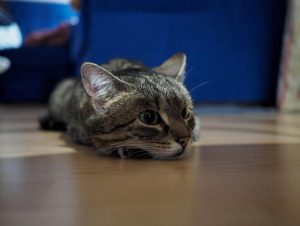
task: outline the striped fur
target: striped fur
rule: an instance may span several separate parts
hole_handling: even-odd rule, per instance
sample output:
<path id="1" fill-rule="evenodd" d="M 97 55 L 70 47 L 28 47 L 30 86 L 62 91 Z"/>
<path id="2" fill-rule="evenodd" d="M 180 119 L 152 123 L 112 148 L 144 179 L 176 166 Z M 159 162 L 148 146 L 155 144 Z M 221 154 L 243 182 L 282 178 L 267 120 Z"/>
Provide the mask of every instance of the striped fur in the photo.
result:
<path id="1" fill-rule="evenodd" d="M 82 79 L 66 79 L 58 85 L 50 97 L 48 112 L 40 119 L 42 129 L 61 129 L 66 128 L 73 142 L 94 146 L 99 153 L 110 155 L 117 155 L 123 158 L 137 158 L 150 157 L 161 159 L 178 158 L 187 151 L 186 144 L 190 142 L 195 124 L 192 101 L 188 92 L 182 83 L 185 65 L 185 55 L 179 53 L 171 57 L 160 66 L 152 69 L 147 67 L 142 64 L 124 59 L 116 59 L 100 66 L 90 63 L 82 64 Z M 140 113 L 147 110 L 152 110 L 159 115 L 159 122 L 154 125 L 145 124 L 140 118 Z M 187 118 L 182 117 L 184 107 L 189 114 Z"/>

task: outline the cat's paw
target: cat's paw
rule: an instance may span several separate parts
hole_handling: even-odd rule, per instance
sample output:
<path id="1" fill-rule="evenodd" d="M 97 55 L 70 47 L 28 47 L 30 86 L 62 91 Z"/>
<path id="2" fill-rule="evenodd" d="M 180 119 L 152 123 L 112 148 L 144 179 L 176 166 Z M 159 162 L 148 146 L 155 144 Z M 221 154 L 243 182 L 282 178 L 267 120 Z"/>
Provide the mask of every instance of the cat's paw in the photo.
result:
<path id="1" fill-rule="evenodd" d="M 51 130 L 62 131 L 66 130 L 66 124 L 63 122 L 58 121 L 54 119 L 47 113 L 46 113 L 39 117 L 39 124 L 41 129 L 46 130 Z"/>

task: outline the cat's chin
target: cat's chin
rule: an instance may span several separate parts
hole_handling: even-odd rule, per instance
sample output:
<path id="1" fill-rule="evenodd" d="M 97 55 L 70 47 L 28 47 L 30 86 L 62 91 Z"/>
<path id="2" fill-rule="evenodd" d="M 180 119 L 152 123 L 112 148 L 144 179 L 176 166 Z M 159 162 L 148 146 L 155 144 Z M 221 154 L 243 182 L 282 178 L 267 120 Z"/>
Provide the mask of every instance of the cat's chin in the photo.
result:
<path id="1" fill-rule="evenodd" d="M 177 151 L 173 154 L 170 154 L 166 155 L 162 154 L 154 155 L 153 156 L 154 159 L 163 160 L 176 160 L 184 158 L 186 155 L 186 150 L 182 150 L 182 149 Z"/>

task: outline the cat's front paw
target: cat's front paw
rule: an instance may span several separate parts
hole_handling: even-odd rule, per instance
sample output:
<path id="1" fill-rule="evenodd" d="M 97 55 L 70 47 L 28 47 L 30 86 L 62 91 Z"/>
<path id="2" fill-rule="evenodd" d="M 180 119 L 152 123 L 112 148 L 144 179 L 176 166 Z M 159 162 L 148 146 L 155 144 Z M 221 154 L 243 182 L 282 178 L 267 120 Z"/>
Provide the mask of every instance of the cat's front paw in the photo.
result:
<path id="1" fill-rule="evenodd" d="M 41 129 L 46 130 L 64 131 L 66 128 L 66 124 L 63 122 L 56 120 L 52 117 L 50 116 L 48 112 L 46 113 L 45 113 L 39 117 L 39 124 Z"/>

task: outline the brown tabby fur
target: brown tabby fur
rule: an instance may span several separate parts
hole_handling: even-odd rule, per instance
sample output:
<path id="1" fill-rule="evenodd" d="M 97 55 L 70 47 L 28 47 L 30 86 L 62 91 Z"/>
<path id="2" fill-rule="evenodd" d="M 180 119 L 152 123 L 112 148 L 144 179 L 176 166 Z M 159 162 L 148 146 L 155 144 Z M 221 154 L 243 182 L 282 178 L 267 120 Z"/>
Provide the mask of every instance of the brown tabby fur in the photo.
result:
<path id="1" fill-rule="evenodd" d="M 186 57 L 181 52 L 171 57 L 160 66 L 152 69 L 139 63 L 123 59 L 116 59 L 100 66 L 92 63 L 84 63 L 81 68 L 82 79 L 67 79 L 60 83 L 56 88 L 50 98 L 48 111 L 41 119 L 41 126 L 45 129 L 66 129 L 73 142 L 94 146 L 99 153 L 110 155 L 116 154 L 123 158 L 137 158 L 150 157 L 161 159 L 177 158 L 184 155 L 187 149 L 186 145 L 190 144 L 195 123 L 191 98 L 182 82 L 184 75 Z M 143 121 L 142 114 L 146 111 L 150 111 L 158 117 L 156 123 L 152 125 Z"/>

